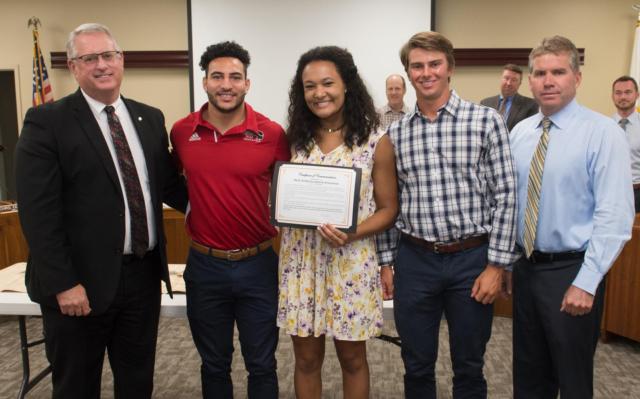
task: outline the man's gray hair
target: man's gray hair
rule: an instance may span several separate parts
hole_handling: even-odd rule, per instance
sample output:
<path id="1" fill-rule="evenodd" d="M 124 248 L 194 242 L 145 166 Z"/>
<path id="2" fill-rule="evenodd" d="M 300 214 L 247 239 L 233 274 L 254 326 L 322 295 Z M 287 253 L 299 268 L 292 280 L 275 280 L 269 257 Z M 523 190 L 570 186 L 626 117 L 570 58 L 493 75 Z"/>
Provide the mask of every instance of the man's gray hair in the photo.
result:
<path id="1" fill-rule="evenodd" d="M 77 51 L 75 47 L 75 38 L 80 35 L 86 33 L 101 32 L 106 34 L 110 39 L 113 42 L 115 50 L 120 51 L 121 50 L 111 32 L 107 26 L 97 23 L 86 23 L 81 25 L 76 28 L 69 34 L 66 46 L 67 58 L 72 59 L 78 56 Z"/>
<path id="2" fill-rule="evenodd" d="M 579 72 L 580 64 L 580 58 L 578 50 L 572 42 L 567 38 L 558 35 L 548 38 L 544 38 L 541 44 L 532 50 L 529 56 L 529 68 L 531 72 L 533 69 L 533 60 L 537 57 L 542 55 L 552 53 L 550 54 L 558 55 L 564 53 L 568 55 L 571 69 L 575 72 Z"/>

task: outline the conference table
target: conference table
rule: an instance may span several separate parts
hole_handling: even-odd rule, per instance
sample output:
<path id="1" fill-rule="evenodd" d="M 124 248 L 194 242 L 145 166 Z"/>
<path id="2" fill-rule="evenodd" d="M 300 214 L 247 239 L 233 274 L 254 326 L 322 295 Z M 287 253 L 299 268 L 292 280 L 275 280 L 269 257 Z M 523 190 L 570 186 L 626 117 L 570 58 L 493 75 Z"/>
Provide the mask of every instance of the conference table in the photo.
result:
<path id="1" fill-rule="evenodd" d="M 25 291 L 24 278 L 25 263 L 18 263 L 0 270 L 0 315 L 9 316 L 17 316 L 19 325 L 20 346 L 23 368 L 23 377 L 17 399 L 23 399 L 27 393 L 51 372 L 50 366 L 40 371 L 32 379 L 29 358 L 29 348 L 42 344 L 45 339 L 29 340 L 26 322 L 26 317 L 41 316 L 40 305 L 31 301 Z M 165 291 L 161 296 L 161 317 L 169 317 L 186 318 L 186 297 L 184 293 L 184 282 L 182 278 L 182 273 L 184 269 L 184 264 L 169 264 L 171 282 L 174 291 L 172 299 Z M 385 320 L 393 320 L 393 301 L 384 301 L 383 316 Z M 379 339 L 398 345 L 401 343 L 398 338 L 385 335 L 380 335 Z"/>

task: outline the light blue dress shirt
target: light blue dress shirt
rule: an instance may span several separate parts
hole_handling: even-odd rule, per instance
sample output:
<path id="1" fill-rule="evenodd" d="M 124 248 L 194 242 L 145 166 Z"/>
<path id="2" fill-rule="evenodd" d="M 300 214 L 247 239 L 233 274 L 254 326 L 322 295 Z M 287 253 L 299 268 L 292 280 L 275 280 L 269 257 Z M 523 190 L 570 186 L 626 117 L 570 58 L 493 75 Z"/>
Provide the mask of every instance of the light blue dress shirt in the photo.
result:
<path id="1" fill-rule="evenodd" d="M 640 114 L 634 110 L 627 118 L 629 122 L 626 127 L 625 134 L 627 138 L 630 148 L 631 166 L 633 182 L 635 184 L 640 183 Z M 612 117 L 617 124 L 621 118 L 617 112 Z"/>
<path id="2" fill-rule="evenodd" d="M 550 137 L 544 166 L 535 249 L 544 252 L 586 251 L 583 264 L 572 285 L 594 294 L 600 282 L 630 237 L 635 214 L 633 196 L 628 144 L 623 132 L 613 120 L 579 105 L 575 99 L 560 111 L 550 116 L 551 123 Z M 532 157 L 542 132 L 542 114 L 538 113 L 515 126 L 510 135 L 512 151 L 517 170 L 518 190 L 517 242 L 522 247 L 529 170 Z"/>

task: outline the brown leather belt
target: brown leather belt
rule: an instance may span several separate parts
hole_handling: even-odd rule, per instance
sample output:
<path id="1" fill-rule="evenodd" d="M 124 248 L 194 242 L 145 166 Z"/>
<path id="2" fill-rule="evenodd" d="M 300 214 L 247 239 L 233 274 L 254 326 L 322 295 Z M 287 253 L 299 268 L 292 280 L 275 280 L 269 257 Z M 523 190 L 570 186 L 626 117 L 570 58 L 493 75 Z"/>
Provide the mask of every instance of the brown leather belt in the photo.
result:
<path id="1" fill-rule="evenodd" d="M 264 251 L 272 246 L 273 239 L 270 239 L 251 247 L 241 249 L 223 250 L 208 247 L 193 241 L 191 243 L 191 248 L 203 254 L 232 261 L 238 261 L 257 254 Z"/>
<path id="2" fill-rule="evenodd" d="M 640 189 L 640 183 L 637 183 L 633 184 L 633 189 L 635 190 Z"/>
<path id="3" fill-rule="evenodd" d="M 407 234 L 402 234 L 403 238 L 431 252 L 438 254 L 446 254 L 459 252 L 468 249 L 475 248 L 488 242 L 488 235 L 474 236 L 454 241 L 444 242 L 431 242 L 420 239 Z"/>

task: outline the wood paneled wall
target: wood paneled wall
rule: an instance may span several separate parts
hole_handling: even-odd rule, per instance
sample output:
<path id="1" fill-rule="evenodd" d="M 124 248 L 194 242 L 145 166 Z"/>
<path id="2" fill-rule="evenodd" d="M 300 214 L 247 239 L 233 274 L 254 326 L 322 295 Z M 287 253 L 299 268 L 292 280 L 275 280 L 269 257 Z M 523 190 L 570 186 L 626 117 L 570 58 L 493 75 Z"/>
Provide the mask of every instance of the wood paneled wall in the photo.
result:
<path id="1" fill-rule="evenodd" d="M 605 299 L 605 310 L 602 326 L 603 335 L 613 334 L 640 341 L 640 220 L 638 216 L 634 225 L 632 239 L 628 242 L 607 276 Z M 28 256 L 28 248 L 21 229 L 17 212 L 0 213 L 0 269 L 21 261 L 26 261 Z M 172 209 L 164 209 L 164 226 L 167 239 L 167 255 L 169 263 L 185 263 L 187 258 L 190 240 L 186 233 L 184 223 L 184 215 Z M 512 317 L 512 304 L 511 299 L 498 299 L 495 304 L 495 316 Z"/>
<path id="2" fill-rule="evenodd" d="M 165 208 L 163 212 L 164 220 L 164 228 L 167 241 L 166 247 L 168 264 L 169 263 L 181 264 L 186 263 L 190 242 L 190 240 L 185 230 L 185 219 L 183 214 L 171 208 Z"/>
<path id="3" fill-rule="evenodd" d="M 23 236 L 21 227 L 19 222 L 18 213 L 15 211 L 0 213 L 0 270 L 17 262 L 23 262 L 27 260 L 28 254 L 28 248 L 25 240 Z"/>
<path id="4" fill-rule="evenodd" d="M 640 217 L 636 216 L 631 240 L 626 245 L 606 277 L 605 307 L 603 319 L 603 337 L 606 339 L 610 333 L 628 338 L 640 342 Z"/>

